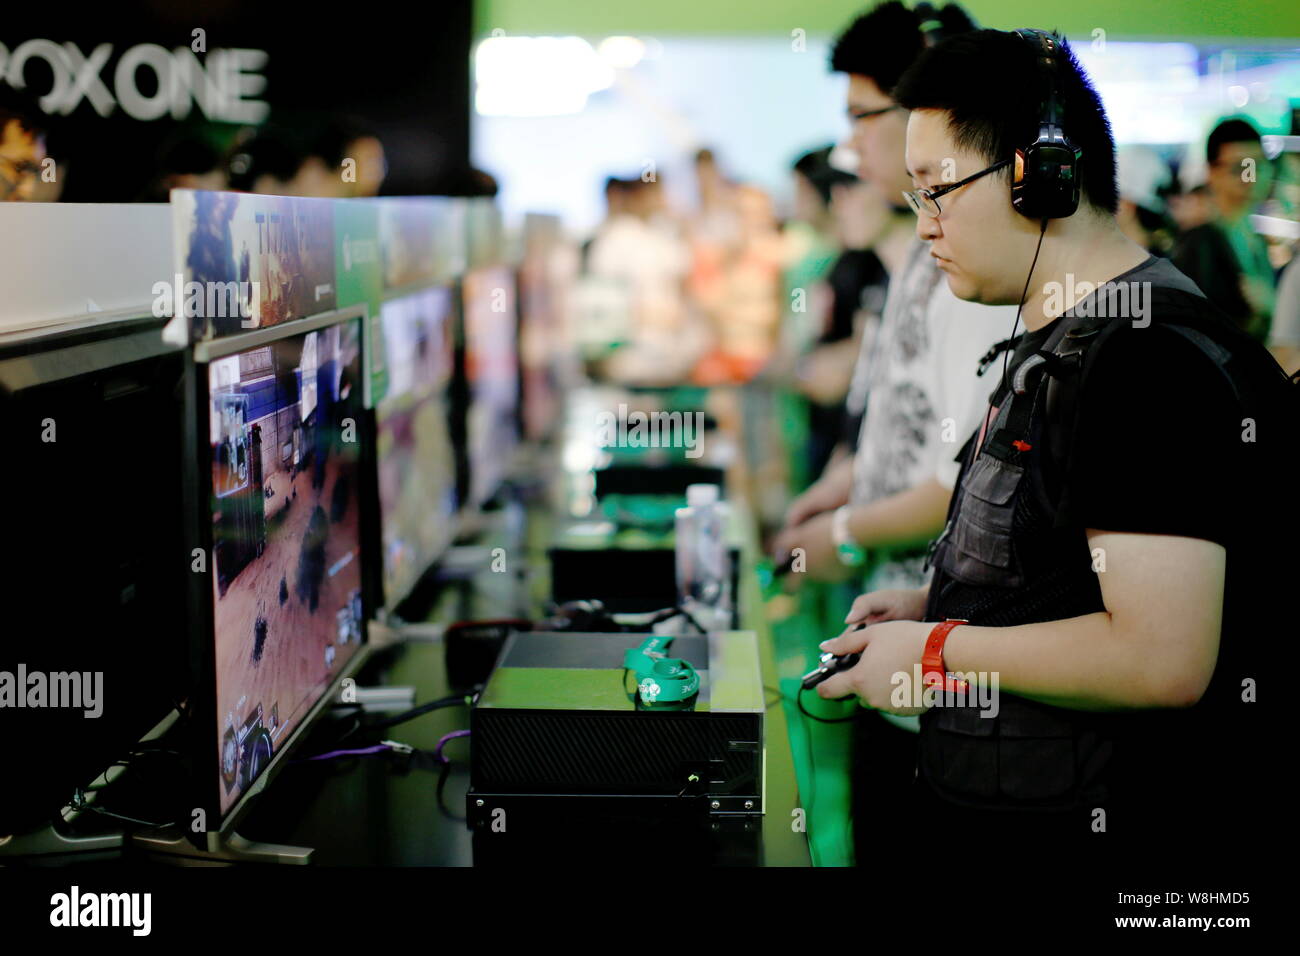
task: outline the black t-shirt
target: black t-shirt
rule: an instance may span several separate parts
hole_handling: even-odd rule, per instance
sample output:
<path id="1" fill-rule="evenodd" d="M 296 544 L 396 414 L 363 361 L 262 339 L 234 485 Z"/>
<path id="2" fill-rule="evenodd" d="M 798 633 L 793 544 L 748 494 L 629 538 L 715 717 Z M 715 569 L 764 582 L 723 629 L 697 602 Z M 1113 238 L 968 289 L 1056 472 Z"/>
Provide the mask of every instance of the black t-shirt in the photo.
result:
<path id="1" fill-rule="evenodd" d="M 850 338 L 854 331 L 854 319 L 860 308 L 882 314 L 889 281 L 888 272 L 876 254 L 870 249 L 846 249 L 839 256 L 826 277 L 832 292 L 832 307 L 829 324 L 819 339 L 819 344 L 828 344 Z"/>
<path id="2" fill-rule="evenodd" d="M 1026 582 L 1020 589 L 970 585 L 936 569 L 926 619 L 964 618 L 981 625 L 1005 626 L 1065 619 L 1105 610 L 1086 530 L 1197 537 L 1224 545 L 1228 555 L 1220 654 L 1209 692 L 1191 709 L 1101 714 L 1070 712 L 1071 718 L 1116 741 L 1105 775 L 1111 795 L 1146 800 L 1148 813 L 1164 800 L 1184 801 L 1191 792 L 1219 802 L 1252 786 L 1246 778 L 1258 756 L 1258 712 L 1241 700 L 1243 678 L 1258 679 L 1267 632 L 1279 597 L 1275 590 L 1282 577 L 1276 542 L 1271 539 L 1289 507 L 1277 475 L 1262 473 L 1256 446 L 1244 441 L 1243 415 L 1227 378 L 1201 350 L 1164 324 L 1171 318 L 1157 289 L 1148 328 L 1135 328 L 1126 319 L 1102 344 L 1075 405 L 1077 424 L 1066 462 L 1047 454 L 1046 428 L 1065 428 L 1066 423 L 1036 421 L 1032 451 L 1023 458 L 1028 489 L 1018 496 L 1013 521 Z M 1008 365 L 1007 383 L 1021 362 L 1044 346 L 1056 322 L 1024 335 Z M 1227 322 L 1206 302 L 1181 296 L 1176 310 L 1212 322 Z M 1163 280 L 1171 266 L 1151 258 L 1120 281 Z M 999 374 L 990 407 L 997 408 L 1007 396 Z M 963 477 L 975 455 L 968 445 Z M 1194 813 L 1200 798 L 1179 808 Z"/>

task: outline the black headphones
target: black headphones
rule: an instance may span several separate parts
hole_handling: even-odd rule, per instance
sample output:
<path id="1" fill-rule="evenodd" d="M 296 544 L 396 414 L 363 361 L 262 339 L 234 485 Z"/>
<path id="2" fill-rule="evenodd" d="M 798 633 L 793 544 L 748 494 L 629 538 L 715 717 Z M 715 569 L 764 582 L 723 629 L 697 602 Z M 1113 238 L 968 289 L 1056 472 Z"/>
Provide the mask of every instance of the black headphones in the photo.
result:
<path id="1" fill-rule="evenodd" d="M 1037 139 L 1024 149 L 1017 149 L 1011 188 L 1012 205 L 1020 214 L 1033 219 L 1065 218 L 1074 214 L 1079 204 L 1081 151 L 1072 144 L 1062 130 L 1057 58 L 1060 48 L 1060 37 L 1037 30 L 1016 30 L 1016 34 L 1034 46 L 1038 67 L 1044 75 L 1045 97 L 1041 109 Z"/>

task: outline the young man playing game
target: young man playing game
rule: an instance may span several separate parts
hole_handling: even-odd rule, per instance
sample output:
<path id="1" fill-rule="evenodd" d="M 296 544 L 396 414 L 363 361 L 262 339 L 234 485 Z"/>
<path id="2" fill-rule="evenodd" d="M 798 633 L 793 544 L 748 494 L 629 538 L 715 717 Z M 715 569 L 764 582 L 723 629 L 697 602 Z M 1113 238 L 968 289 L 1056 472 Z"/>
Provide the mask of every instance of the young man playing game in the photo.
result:
<path id="1" fill-rule="evenodd" d="M 935 577 L 925 589 L 868 593 L 857 600 L 848 622 L 867 625 L 822 645 L 837 655 L 861 652 L 861 660 L 817 687 L 824 698 L 855 694 L 874 709 L 923 715 L 914 809 L 921 829 L 949 845 L 1043 849 L 1064 838 L 1103 849 L 1204 844 L 1247 837 L 1261 799 L 1256 688 L 1262 649 L 1287 632 L 1282 588 L 1295 574 L 1293 509 L 1278 462 L 1293 451 L 1292 387 L 1262 348 L 1231 327 L 1184 275 L 1127 239 L 1117 226 L 1114 146 L 1101 102 L 1066 46 L 1052 34 L 984 30 L 949 39 L 923 55 L 892 92 L 909 115 L 907 156 L 917 228 L 957 297 L 985 304 L 1019 304 L 1026 332 L 1002 361 L 984 421 L 959 455 L 963 467 L 944 531 L 931 548 Z M 971 693 L 917 694 L 928 683 L 960 689 L 946 673 L 967 677 Z M 976 685 L 993 692 L 993 705 L 975 695 Z"/>

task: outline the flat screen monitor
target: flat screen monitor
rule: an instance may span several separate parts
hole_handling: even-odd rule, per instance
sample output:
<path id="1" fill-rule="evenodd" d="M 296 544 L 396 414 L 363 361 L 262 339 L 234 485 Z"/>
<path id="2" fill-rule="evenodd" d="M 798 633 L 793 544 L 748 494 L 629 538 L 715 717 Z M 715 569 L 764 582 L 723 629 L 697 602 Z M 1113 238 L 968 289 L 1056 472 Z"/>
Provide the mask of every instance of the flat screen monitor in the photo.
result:
<path id="1" fill-rule="evenodd" d="M 378 487 L 382 529 L 384 603 L 390 610 L 407 595 L 426 569 L 442 554 L 454 535 L 457 500 L 455 459 L 449 428 L 449 389 L 453 371 L 452 288 L 434 287 L 388 300 L 381 307 L 382 337 L 388 381 L 386 392 L 376 406 Z"/>
<path id="2" fill-rule="evenodd" d="M 23 833 L 52 823 L 79 787 L 88 787 L 172 712 L 189 688 L 185 624 L 188 563 L 185 559 L 184 502 L 176 468 L 184 449 L 184 420 L 176 398 L 185 380 L 184 352 L 162 341 L 163 320 L 141 319 L 88 320 L 29 333 L 0 334 L 0 533 L 6 558 L 0 580 L 0 738 L 4 743 L 5 786 L 0 786 L 0 834 Z"/>
<path id="3" fill-rule="evenodd" d="M 213 344 L 198 378 L 206 384 L 207 473 L 212 562 L 212 688 L 215 710 L 209 717 L 218 813 L 226 817 L 307 722 L 358 653 L 364 639 L 361 496 L 363 423 L 361 319 L 340 321 L 307 320 Z"/>
<path id="4" fill-rule="evenodd" d="M 469 403 L 466 422 L 471 504 L 483 505 L 493 496 L 507 472 L 519 435 L 519 399 L 518 316 L 516 302 L 515 274 L 509 267 L 498 265 L 471 270 L 462 279 L 462 292 L 465 332 L 465 373 L 469 391 Z"/>

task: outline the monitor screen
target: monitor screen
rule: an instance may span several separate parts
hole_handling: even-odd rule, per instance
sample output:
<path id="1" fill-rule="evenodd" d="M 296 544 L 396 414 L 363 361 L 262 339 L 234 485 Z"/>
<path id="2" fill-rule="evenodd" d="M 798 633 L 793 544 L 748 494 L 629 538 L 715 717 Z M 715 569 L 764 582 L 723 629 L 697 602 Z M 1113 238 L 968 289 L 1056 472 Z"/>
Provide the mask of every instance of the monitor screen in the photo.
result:
<path id="1" fill-rule="evenodd" d="M 225 814 L 265 768 L 360 647 L 363 631 L 360 495 L 360 436 L 356 433 L 362 418 L 360 322 L 352 321 L 286 337 L 209 363 L 210 458 L 213 531 L 216 739 L 220 763 L 220 811 Z"/>
<path id="2" fill-rule="evenodd" d="M 189 552 L 183 528 L 184 500 L 175 469 L 184 451 L 184 422 L 175 396 L 185 379 L 183 353 L 161 342 L 162 320 L 113 320 L 85 328 L 55 327 L 18 342 L 0 335 L 0 534 L 6 545 L 0 584 L 0 729 L 8 786 L 0 787 L 0 834 L 22 833 L 50 823 L 79 788 L 103 781 L 100 775 L 131 752 L 144 735 L 170 714 L 187 689 L 186 588 L 189 566 L 176 567 L 175 554 Z"/>
<path id="3" fill-rule="evenodd" d="M 474 504 L 482 504 L 490 498 L 503 478 L 517 439 L 518 389 L 517 324 L 515 279 L 512 270 L 503 265 L 472 270 L 463 278 L 463 302 L 465 329 L 465 369 L 470 395 L 467 425 L 467 437 L 470 471 L 470 495 Z"/>
<path id="4" fill-rule="evenodd" d="M 452 538 L 457 504 L 455 462 L 449 429 L 448 389 L 453 371 L 453 346 L 451 320 L 452 289 L 431 288 L 383 303 L 381 317 L 388 383 L 386 393 L 376 407 L 379 499 L 382 517 L 384 601 L 391 608 L 411 589 L 425 569 L 440 556 Z"/>

